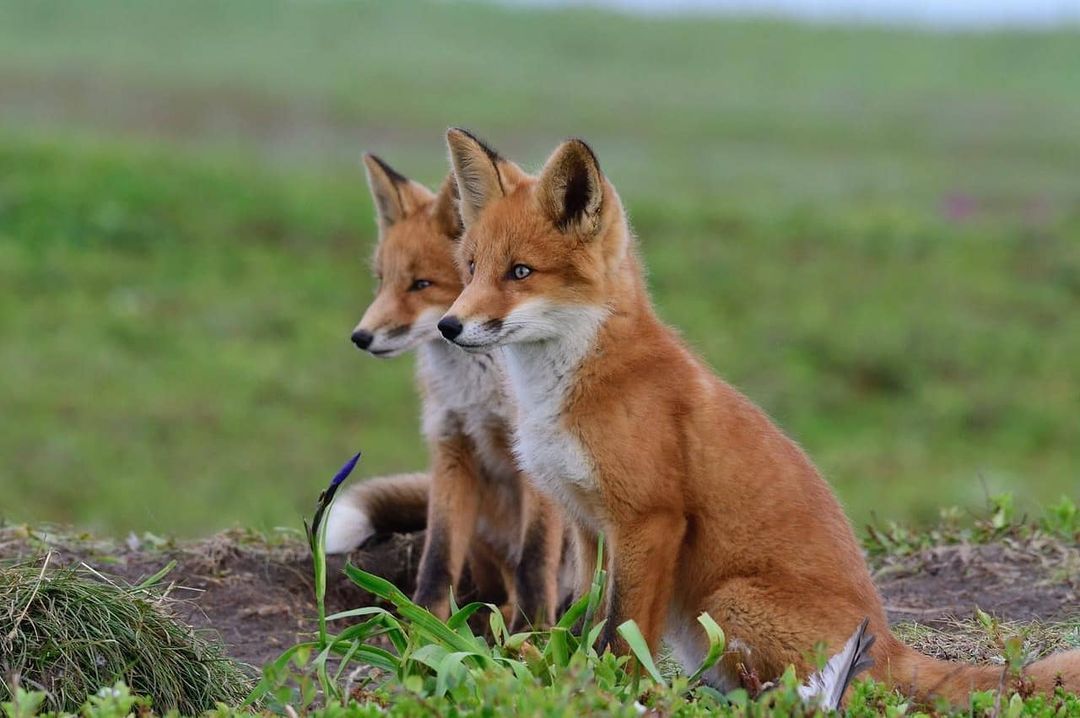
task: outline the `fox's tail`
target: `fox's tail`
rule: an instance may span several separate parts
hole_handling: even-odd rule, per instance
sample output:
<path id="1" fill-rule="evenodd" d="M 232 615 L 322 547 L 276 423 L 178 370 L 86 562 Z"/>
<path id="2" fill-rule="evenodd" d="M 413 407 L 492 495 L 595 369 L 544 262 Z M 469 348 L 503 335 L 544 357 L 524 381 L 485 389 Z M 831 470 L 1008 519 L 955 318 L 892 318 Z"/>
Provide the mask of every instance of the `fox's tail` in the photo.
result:
<path id="1" fill-rule="evenodd" d="M 1005 673 L 1005 667 L 956 663 L 936 659 L 923 655 L 889 635 L 885 642 L 883 660 L 879 660 L 872 672 L 875 678 L 883 679 L 904 692 L 925 700 L 940 696 L 955 704 L 966 704 L 971 691 L 996 689 L 1004 685 L 1006 690 L 1017 688 L 1015 681 Z M 1080 692 L 1080 649 L 1053 654 L 1023 668 L 1020 679 L 1036 693 L 1051 694 L 1058 685 L 1071 692 Z"/>
<path id="2" fill-rule="evenodd" d="M 330 554 L 345 553 L 358 547 L 374 535 L 422 530 L 426 527 L 430 478 L 427 473 L 415 473 L 373 478 L 354 484 L 341 493 L 333 503 L 326 521 L 326 552 Z"/>

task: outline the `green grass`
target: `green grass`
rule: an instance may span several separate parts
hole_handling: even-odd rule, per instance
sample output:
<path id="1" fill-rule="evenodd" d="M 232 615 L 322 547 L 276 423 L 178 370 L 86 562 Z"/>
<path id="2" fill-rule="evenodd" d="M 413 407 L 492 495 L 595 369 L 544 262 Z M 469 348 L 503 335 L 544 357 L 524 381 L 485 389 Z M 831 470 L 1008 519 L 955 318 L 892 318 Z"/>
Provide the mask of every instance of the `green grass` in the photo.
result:
<path id="1" fill-rule="evenodd" d="M 1076 32 L 953 35 L 740 21 L 629 18 L 593 11 L 528 11 L 472 5 L 342 2 L 100 2 L 88 7 L 2 1 L 0 9 L 0 99 L 7 97 L 0 136 L 0 438 L 2 511 L 8 519 L 66 521 L 105 530 L 195 534 L 238 523 L 263 527 L 292 523 L 328 463 L 360 446 L 367 475 L 424 466 L 409 359 L 380 362 L 358 355 L 346 341 L 371 292 L 366 266 L 374 225 L 356 156 L 369 148 L 430 184 L 446 170 L 440 131 L 449 123 L 471 125 L 509 154 L 534 167 L 563 135 L 585 135 L 623 195 L 643 244 L 658 308 L 719 371 L 761 404 L 809 450 L 859 524 L 870 517 L 930 520 L 942 505 L 980 506 L 989 492 L 1015 491 L 1021 506 L 1075 494 L 1080 454 L 1080 211 L 1080 95 Z"/>
<path id="2" fill-rule="evenodd" d="M 200 714 L 220 702 L 235 705 L 241 702 L 253 683 L 239 665 L 224 656 L 221 645 L 197 634 L 171 614 L 170 605 L 161 592 L 147 585 L 132 587 L 105 578 L 89 569 L 57 568 L 51 554 L 38 565 L 0 565 L 0 644 L 4 674 L 0 682 L 0 703 L 11 700 L 15 683 L 47 692 L 49 710 L 77 711 L 87 698 L 87 692 L 121 679 L 163 711 L 175 710 L 187 715 Z"/>
<path id="3" fill-rule="evenodd" d="M 381 362 L 357 354 L 346 338 L 371 292 L 366 262 L 374 224 L 359 174 L 311 177 L 109 145 L 9 141 L 0 146 L 0 282 L 13 300 L 0 304 L 1 360 L 8 417 L 0 429 L 0 479 L 8 517 L 189 534 L 238 523 L 265 526 L 287 523 L 302 508 L 327 460 L 362 446 L 368 475 L 425 466 L 409 359 Z M 855 518 L 932 516 L 942 504 L 979 505 L 986 491 L 1013 490 L 1023 499 L 1048 501 L 1075 489 L 1080 431 L 1074 418 L 1080 333 L 1080 268 L 1074 224 L 1035 237 L 1019 227 L 956 227 L 911 212 L 830 219 L 808 211 L 762 221 L 705 207 L 671 217 L 646 197 L 628 201 L 652 271 L 652 284 L 660 309 L 724 375 L 743 388 L 804 444 L 837 488 Z"/>

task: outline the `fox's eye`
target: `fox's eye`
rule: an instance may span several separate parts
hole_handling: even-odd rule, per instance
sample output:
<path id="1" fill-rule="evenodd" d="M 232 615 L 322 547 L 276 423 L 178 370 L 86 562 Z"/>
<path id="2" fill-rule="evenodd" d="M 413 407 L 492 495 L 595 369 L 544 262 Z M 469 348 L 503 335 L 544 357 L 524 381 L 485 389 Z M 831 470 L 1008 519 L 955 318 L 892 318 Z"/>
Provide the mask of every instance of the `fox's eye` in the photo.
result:
<path id="1" fill-rule="evenodd" d="M 409 287 L 407 291 L 413 292 L 422 290 L 432 285 L 432 283 L 430 280 L 422 279 L 415 279 Z"/>
<path id="2" fill-rule="evenodd" d="M 508 274 L 508 278 L 516 280 L 522 280 L 529 276 L 533 271 L 531 268 L 523 264 L 515 264 L 510 270 Z"/>
<path id="3" fill-rule="evenodd" d="M 470 260 L 468 264 L 468 269 L 470 276 L 474 274 L 475 270 L 475 262 L 471 260 Z"/>

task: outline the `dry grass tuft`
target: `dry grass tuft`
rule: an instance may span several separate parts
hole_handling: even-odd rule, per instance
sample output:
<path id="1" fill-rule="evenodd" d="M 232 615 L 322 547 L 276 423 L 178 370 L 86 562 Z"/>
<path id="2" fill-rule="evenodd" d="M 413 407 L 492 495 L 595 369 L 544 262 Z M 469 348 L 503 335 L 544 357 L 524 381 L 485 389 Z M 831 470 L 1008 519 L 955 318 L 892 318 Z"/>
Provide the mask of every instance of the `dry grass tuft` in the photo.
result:
<path id="1" fill-rule="evenodd" d="M 86 567 L 54 567 L 47 556 L 42 562 L 0 568 L 0 701 L 9 700 L 9 687 L 15 683 L 47 692 L 49 708 L 77 712 L 89 695 L 122 679 L 136 694 L 150 697 L 159 714 L 174 709 L 186 715 L 201 714 L 220 701 L 233 706 L 239 704 L 250 689 L 249 679 L 238 664 L 226 658 L 219 647 L 174 618 L 169 606 L 173 601 L 149 586 L 134 587 L 113 581 Z"/>
<path id="2" fill-rule="evenodd" d="M 1080 614 L 1074 620 L 1062 622 L 1027 621 L 1021 622 L 998 621 L 990 631 L 978 619 L 943 619 L 932 626 L 918 623 L 902 623 L 893 627 L 893 632 L 903 641 L 921 652 L 945 660 L 997 664 L 1004 665 L 1002 639 L 1018 635 L 1023 641 L 1024 653 L 1029 661 L 1057 652 L 1080 647 Z"/>

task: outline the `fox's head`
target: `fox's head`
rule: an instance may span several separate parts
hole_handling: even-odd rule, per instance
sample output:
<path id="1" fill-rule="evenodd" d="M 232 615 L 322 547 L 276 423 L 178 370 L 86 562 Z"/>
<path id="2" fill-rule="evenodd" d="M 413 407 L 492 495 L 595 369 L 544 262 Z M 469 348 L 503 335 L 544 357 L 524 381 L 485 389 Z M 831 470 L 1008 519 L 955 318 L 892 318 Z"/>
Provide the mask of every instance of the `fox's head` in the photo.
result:
<path id="1" fill-rule="evenodd" d="M 596 156 L 582 140 L 568 140 L 556 149 L 537 176 L 529 175 L 464 130 L 451 129 L 447 135 L 451 160 L 458 183 L 461 214 L 465 229 L 456 254 L 467 284 L 438 327 L 447 339 L 469 351 L 484 351 L 500 345 L 560 339 L 595 327 L 613 306 L 613 301 L 636 273 L 626 271 L 633 262 L 627 227 L 617 193 L 601 172 Z"/>
<path id="2" fill-rule="evenodd" d="M 452 177 L 448 177 L 436 194 L 424 186 L 401 175 L 376 156 L 367 153 L 364 158 L 368 181 L 375 205 L 378 228 L 378 238 L 372 266 L 379 285 L 375 297 L 351 335 L 353 343 L 359 348 L 379 357 L 395 356 L 439 336 L 436 324 L 460 292 L 462 285 L 460 274 L 454 260 L 454 242 L 461 230 L 456 200 L 457 186 Z"/>

